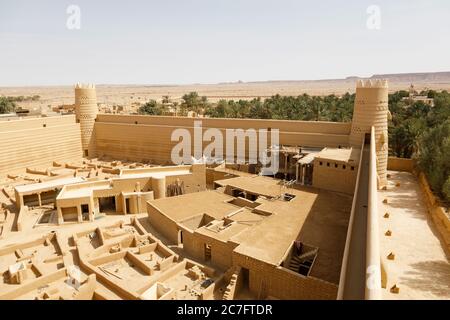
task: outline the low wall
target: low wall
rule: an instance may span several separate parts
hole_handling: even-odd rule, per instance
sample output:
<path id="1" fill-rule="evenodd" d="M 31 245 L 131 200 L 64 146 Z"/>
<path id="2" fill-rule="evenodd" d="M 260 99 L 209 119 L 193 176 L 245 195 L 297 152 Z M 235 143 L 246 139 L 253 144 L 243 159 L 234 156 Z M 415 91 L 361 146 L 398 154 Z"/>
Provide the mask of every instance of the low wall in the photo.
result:
<path id="1" fill-rule="evenodd" d="M 420 186 L 423 192 L 428 211 L 431 216 L 433 221 L 441 236 L 441 237 L 445 244 L 445 248 L 448 254 L 450 254 L 450 212 L 446 211 L 446 208 L 440 205 L 439 199 L 434 195 L 423 172 L 418 172 L 418 178 Z"/>
<path id="2" fill-rule="evenodd" d="M 414 168 L 416 162 L 412 159 L 394 157 L 390 157 L 388 158 L 388 162 L 387 169 L 390 170 L 395 171 L 399 171 L 412 172 Z"/>
<path id="3" fill-rule="evenodd" d="M 335 300 L 337 296 L 338 286 L 334 284 L 313 277 L 309 277 L 304 276 L 282 267 L 278 267 L 234 252 L 233 255 L 233 264 L 248 270 L 249 276 L 248 283 L 250 291 L 259 299 L 264 299 L 270 296 L 284 300 Z"/>

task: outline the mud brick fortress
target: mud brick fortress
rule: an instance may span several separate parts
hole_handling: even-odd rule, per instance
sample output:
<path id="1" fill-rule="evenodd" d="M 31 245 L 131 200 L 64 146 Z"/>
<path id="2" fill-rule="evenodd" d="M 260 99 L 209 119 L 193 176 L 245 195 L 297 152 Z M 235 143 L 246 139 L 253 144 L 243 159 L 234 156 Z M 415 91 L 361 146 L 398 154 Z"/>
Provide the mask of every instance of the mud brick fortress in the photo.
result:
<path id="1" fill-rule="evenodd" d="M 0 299 L 306 299 L 383 299 L 406 292 L 398 282 L 400 269 L 387 256 L 405 243 L 386 242 L 383 237 L 388 226 L 381 216 L 388 210 L 390 194 L 395 195 L 394 177 L 402 178 L 407 165 L 397 159 L 388 159 L 388 83 L 382 80 L 357 82 L 353 121 L 346 123 L 237 119 L 225 119 L 99 114 L 95 85 L 75 85 L 75 115 L 0 121 L 0 203 Z M 224 133 L 226 129 L 279 129 L 279 171 L 274 177 L 262 176 L 258 165 L 225 163 L 210 165 L 197 161 L 176 166 L 171 160 L 171 151 L 178 142 L 171 140 L 174 129 L 186 129 L 194 135 L 194 121 L 202 121 L 202 132 L 214 127 Z"/>

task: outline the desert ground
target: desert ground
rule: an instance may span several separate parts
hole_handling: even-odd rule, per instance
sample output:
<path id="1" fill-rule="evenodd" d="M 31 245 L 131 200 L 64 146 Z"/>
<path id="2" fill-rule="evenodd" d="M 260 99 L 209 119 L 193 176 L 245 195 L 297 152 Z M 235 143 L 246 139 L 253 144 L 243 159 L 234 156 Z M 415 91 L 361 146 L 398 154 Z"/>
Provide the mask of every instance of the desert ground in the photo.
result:
<path id="1" fill-rule="evenodd" d="M 124 107 L 137 106 L 151 99 L 161 101 L 164 96 L 169 96 L 171 101 L 180 102 L 183 95 L 196 90 L 200 96 L 206 96 L 210 102 L 216 102 L 221 99 L 252 99 L 257 97 L 266 98 L 278 94 L 285 96 L 297 96 L 305 93 L 311 95 L 327 95 L 332 94 L 341 95 L 347 92 L 351 93 L 355 92 L 355 83 L 358 77 L 349 77 L 345 79 L 324 80 L 243 82 L 212 84 L 170 85 L 107 85 L 97 84 L 97 97 L 99 103 L 109 106 L 119 105 Z M 65 104 L 74 104 L 74 91 L 73 86 L 37 86 L 35 87 L 0 87 L 0 95 L 9 96 L 30 96 L 37 95 L 41 97 L 38 101 L 20 102 L 18 106 L 27 109 L 51 108 Z M 409 90 L 411 83 L 418 92 L 425 89 L 444 90 L 450 90 L 450 72 L 435 73 L 375 75 L 370 78 L 383 78 L 388 79 L 390 92 L 401 90 Z"/>

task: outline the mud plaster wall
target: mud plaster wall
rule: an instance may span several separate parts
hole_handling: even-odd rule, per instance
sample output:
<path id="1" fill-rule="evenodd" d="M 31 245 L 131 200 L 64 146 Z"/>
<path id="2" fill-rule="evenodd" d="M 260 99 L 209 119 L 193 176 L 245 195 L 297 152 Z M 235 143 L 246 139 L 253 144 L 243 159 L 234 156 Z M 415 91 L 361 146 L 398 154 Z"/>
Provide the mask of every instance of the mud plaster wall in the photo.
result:
<path id="1" fill-rule="evenodd" d="M 318 299 L 319 300 L 324 299 L 333 300 L 337 298 L 337 285 L 311 277 L 305 277 L 290 270 L 281 267 L 277 267 L 234 252 L 233 255 L 233 264 L 249 270 L 249 288 L 251 292 L 261 299 L 271 296 L 281 299 L 306 300 Z"/>
<path id="2" fill-rule="evenodd" d="M 0 175 L 22 171 L 27 167 L 45 166 L 49 166 L 55 161 L 66 162 L 80 160 L 82 156 L 80 126 L 76 123 L 74 115 L 57 117 L 16 120 L 17 121 L 6 121 L 0 122 Z"/>
<path id="3" fill-rule="evenodd" d="M 202 120 L 203 133 L 207 128 L 218 128 L 224 137 L 224 146 L 226 142 L 226 135 L 225 128 L 256 129 L 280 129 L 280 143 L 287 145 L 301 145 L 322 147 L 324 146 L 335 147 L 348 145 L 348 136 L 350 129 L 350 123 L 331 123 L 319 122 L 307 123 L 300 121 L 239 120 L 233 119 L 204 119 L 157 117 L 143 116 L 99 115 L 95 124 L 96 136 L 96 145 L 98 156 L 107 156 L 121 160 L 126 154 L 127 160 L 137 161 L 150 160 L 155 163 L 171 164 L 171 151 L 180 141 L 171 141 L 172 132 L 177 129 L 185 129 L 189 131 L 193 141 L 194 133 L 193 126 L 195 120 Z M 203 148 L 211 143 L 207 141 L 203 143 Z M 248 138 L 245 148 L 248 152 Z M 191 153 L 193 155 L 193 142 Z M 224 155 L 227 150 L 223 150 Z"/>

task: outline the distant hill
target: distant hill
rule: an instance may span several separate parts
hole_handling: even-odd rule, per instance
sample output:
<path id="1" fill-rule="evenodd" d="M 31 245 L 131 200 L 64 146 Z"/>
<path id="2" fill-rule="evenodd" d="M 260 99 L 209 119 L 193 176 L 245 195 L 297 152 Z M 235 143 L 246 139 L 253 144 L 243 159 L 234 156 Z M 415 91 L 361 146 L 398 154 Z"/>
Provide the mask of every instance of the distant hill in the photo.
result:
<path id="1" fill-rule="evenodd" d="M 386 79 L 393 82 L 400 82 L 421 83 L 425 82 L 428 83 L 432 82 L 435 83 L 437 82 L 446 83 L 450 82 L 450 72 L 437 72 L 433 73 L 413 73 L 391 74 L 382 74 L 374 75 L 369 79 Z M 357 77 L 348 77 L 347 80 L 354 79 L 360 79 Z"/>

